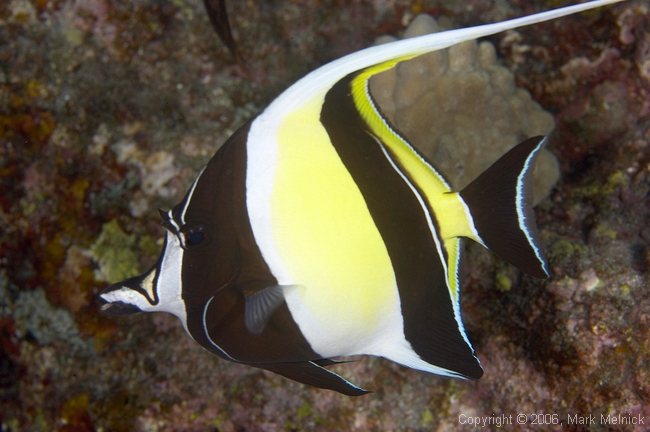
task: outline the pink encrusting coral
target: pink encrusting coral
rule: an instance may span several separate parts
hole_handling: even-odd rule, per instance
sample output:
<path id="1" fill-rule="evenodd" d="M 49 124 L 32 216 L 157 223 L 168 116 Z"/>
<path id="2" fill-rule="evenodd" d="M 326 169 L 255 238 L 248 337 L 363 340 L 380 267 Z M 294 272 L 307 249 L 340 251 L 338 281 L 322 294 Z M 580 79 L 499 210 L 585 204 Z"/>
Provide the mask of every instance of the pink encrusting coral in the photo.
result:
<path id="1" fill-rule="evenodd" d="M 650 171 L 649 14 L 647 2 L 632 1 L 492 38 L 491 66 L 509 80 L 508 89 L 524 89 L 555 121 L 547 147 L 559 162 L 561 179 L 535 209 L 552 276 L 547 282 L 528 278 L 477 245 L 469 246 L 463 266 L 462 311 L 468 335 L 486 372 L 481 380 L 469 382 L 423 374 L 373 357 L 333 369 L 376 392 L 356 399 L 298 384 L 270 373 L 217 359 L 194 343 L 172 316 L 134 316 L 118 320 L 100 316 L 92 300 L 113 272 L 138 272 L 151 265 L 161 246 L 156 207 L 168 208 L 180 199 L 195 175 L 226 137 L 302 74 L 337 56 L 368 46 L 381 33 L 397 34 L 421 11 L 461 27 L 528 14 L 543 9 L 539 2 L 478 0 L 471 2 L 361 0 L 356 2 L 229 2 L 233 29 L 255 81 L 246 81 L 212 31 L 200 1 L 175 2 L 98 0 L 85 2 L 11 0 L 0 5 L 0 324 L 0 419 L 2 430 L 204 431 L 337 430 L 458 430 L 462 418 L 526 414 L 557 414 L 564 424 L 525 425 L 526 430 L 582 430 L 579 425 L 567 425 L 567 416 L 642 416 L 650 423 L 650 292 Z M 503 119 L 514 135 L 550 131 L 548 115 L 544 131 Z M 127 254 L 132 266 L 109 265 L 109 257 Z M 413 124 L 412 129 L 425 130 L 430 125 Z M 632 425 L 624 430 L 646 430 Z"/>

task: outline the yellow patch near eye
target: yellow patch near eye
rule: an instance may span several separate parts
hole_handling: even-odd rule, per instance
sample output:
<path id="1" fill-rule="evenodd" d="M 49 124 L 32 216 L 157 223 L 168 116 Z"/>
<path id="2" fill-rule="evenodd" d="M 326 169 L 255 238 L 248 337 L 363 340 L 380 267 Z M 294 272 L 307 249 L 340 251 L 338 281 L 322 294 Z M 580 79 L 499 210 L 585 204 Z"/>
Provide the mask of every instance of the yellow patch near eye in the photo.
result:
<path id="1" fill-rule="evenodd" d="M 150 301 L 155 301 L 156 297 L 154 290 L 154 282 L 157 272 L 154 268 L 143 280 L 140 285 L 145 291 L 149 297 Z"/>
<path id="2" fill-rule="evenodd" d="M 310 317 L 323 328 L 336 331 L 332 326 L 340 328 L 341 337 L 345 337 L 350 325 L 356 325 L 358 330 L 371 331 L 387 309 L 391 308 L 398 299 L 395 277 L 387 250 L 370 214 L 360 191 L 330 142 L 329 136 L 319 120 L 323 97 L 316 97 L 313 101 L 285 118 L 277 136 L 279 147 L 272 199 L 273 233 L 276 244 L 293 284 L 300 285 L 300 295 Z"/>

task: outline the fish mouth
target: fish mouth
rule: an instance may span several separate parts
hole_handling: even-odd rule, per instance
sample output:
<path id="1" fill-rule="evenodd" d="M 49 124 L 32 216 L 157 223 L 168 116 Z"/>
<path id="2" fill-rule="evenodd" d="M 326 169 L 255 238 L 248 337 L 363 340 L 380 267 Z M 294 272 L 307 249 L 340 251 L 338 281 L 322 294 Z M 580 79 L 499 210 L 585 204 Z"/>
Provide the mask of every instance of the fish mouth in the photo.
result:
<path id="1" fill-rule="evenodd" d="M 122 316 L 131 315 L 137 313 L 142 312 L 142 310 L 136 306 L 132 304 L 125 303 L 121 301 L 108 301 L 101 296 L 106 293 L 115 290 L 114 285 L 112 285 L 102 291 L 95 299 L 95 303 L 101 312 L 111 316 Z"/>

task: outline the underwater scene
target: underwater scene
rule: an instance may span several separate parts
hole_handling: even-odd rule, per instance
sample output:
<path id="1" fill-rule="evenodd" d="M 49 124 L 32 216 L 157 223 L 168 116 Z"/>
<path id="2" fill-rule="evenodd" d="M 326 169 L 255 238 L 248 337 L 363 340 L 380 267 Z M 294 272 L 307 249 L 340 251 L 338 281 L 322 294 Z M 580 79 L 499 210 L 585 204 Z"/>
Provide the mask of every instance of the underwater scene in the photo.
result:
<path id="1" fill-rule="evenodd" d="M 225 1 L 221 0 L 7 0 L 0 9 L 0 431 L 297 431 L 606 430 L 646 431 L 650 419 L 650 0 L 599 1 L 568 9 L 579 1 L 501 0 L 298 0 Z"/>

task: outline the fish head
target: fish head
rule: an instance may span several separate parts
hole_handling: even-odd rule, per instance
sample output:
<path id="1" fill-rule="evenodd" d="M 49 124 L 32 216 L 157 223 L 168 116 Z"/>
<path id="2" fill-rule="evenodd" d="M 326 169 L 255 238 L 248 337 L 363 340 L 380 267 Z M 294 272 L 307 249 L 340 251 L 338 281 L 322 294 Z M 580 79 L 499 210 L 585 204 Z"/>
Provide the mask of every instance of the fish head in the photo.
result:
<path id="1" fill-rule="evenodd" d="M 185 325 L 187 321 L 187 310 L 197 304 L 201 304 L 225 287 L 234 283 L 239 273 L 241 255 L 237 237 L 232 226 L 228 196 L 223 191 L 230 191 L 229 184 L 220 177 L 225 171 L 217 164 L 211 164 L 199 174 L 183 201 L 168 211 L 159 211 L 166 234 L 162 254 L 156 263 L 145 273 L 108 286 L 99 295 L 97 300 L 100 310 L 110 315 L 120 316 L 140 312 L 167 312 L 176 315 Z"/>
<path id="2" fill-rule="evenodd" d="M 163 251 L 157 262 L 145 273 L 113 284 L 104 289 L 97 298 L 97 303 L 101 311 L 110 315 L 117 316 L 127 315 L 139 312 L 168 312 L 178 316 L 183 319 L 185 315 L 185 309 L 182 299 L 182 267 L 184 251 L 180 237 L 168 229 L 165 240 Z M 197 242 L 198 235 L 192 241 Z"/>

